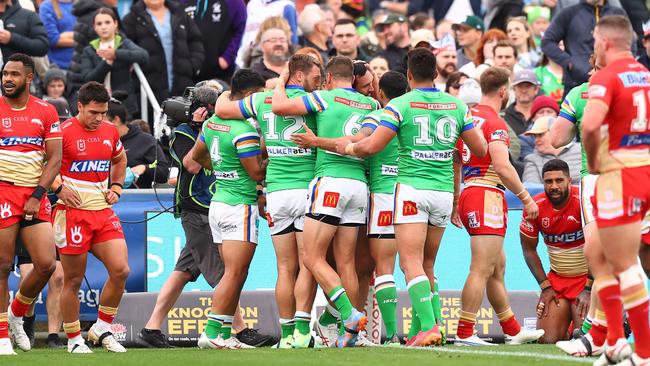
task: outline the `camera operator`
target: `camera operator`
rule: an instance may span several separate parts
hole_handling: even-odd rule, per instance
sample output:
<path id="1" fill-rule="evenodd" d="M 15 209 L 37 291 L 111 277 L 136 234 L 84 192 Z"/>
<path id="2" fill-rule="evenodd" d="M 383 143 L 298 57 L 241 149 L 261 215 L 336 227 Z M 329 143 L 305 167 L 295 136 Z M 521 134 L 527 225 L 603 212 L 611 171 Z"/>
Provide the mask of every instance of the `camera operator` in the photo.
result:
<path id="1" fill-rule="evenodd" d="M 183 160 L 195 143 L 204 121 L 214 113 L 214 108 L 219 92 L 212 87 L 202 86 L 193 91 L 191 111 L 192 122 L 182 123 L 176 127 L 171 136 L 170 151 L 173 161 L 172 166 L 178 169 L 178 173 L 174 201 L 176 209 L 176 217 L 180 216 L 186 239 L 185 246 L 180 254 L 173 272 L 161 289 L 153 311 L 145 327 L 138 334 L 138 341 L 149 347 L 158 348 L 170 348 L 167 337 L 160 331 L 163 320 L 178 298 L 186 284 L 197 280 L 201 273 L 210 286 L 215 287 L 223 275 L 224 268 L 217 246 L 213 241 L 208 219 L 208 212 L 211 199 L 216 187 L 216 180 L 212 172 L 202 168 L 198 163 L 187 171 L 183 164 Z M 240 312 L 234 319 L 233 330 L 239 330 L 238 337 L 242 342 L 256 346 L 268 342 L 270 337 L 262 335 L 253 330 L 245 328 Z"/>

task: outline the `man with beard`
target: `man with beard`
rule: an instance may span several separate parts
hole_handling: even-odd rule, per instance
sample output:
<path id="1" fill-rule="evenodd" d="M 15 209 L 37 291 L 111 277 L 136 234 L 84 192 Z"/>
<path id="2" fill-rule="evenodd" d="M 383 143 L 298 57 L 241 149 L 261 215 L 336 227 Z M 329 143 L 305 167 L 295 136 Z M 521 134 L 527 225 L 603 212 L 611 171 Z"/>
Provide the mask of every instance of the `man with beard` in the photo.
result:
<path id="1" fill-rule="evenodd" d="M 256 71 L 262 75 L 265 80 L 277 78 L 285 67 L 286 67 L 289 56 L 289 42 L 284 31 L 278 28 L 271 28 L 263 33 L 260 41 L 263 54 L 263 59 L 256 64 L 252 65 L 252 70 Z"/>
<path id="2" fill-rule="evenodd" d="M 520 226 L 520 238 L 524 257 L 529 268 L 541 288 L 541 292 L 537 307 L 537 328 L 546 331 L 539 342 L 550 344 L 567 339 L 569 324 L 573 323 L 573 328 L 579 328 L 589 308 L 592 281 L 587 279 L 588 269 L 583 249 L 585 241 L 581 221 L 581 210 L 579 188 L 571 185 L 570 171 L 567 163 L 559 159 L 553 159 L 544 164 L 543 169 L 544 192 L 533 197 L 539 208 L 539 217 L 533 219 L 524 214 Z M 550 262 L 550 271 L 546 274 L 536 249 L 540 232 L 547 247 Z"/>
<path id="3" fill-rule="evenodd" d="M 383 33 L 386 45 L 386 49 L 380 52 L 380 56 L 384 57 L 388 62 L 390 70 L 397 71 L 406 74 L 406 56 L 410 48 L 410 38 L 408 24 L 406 17 L 394 14 L 389 14 L 379 21 L 377 25 L 378 32 Z"/>
<path id="4" fill-rule="evenodd" d="M 30 341 L 23 329 L 23 317 L 55 270 L 55 249 L 53 231 L 50 222 L 51 206 L 46 194 L 60 168 L 62 151 L 61 144 L 61 132 L 58 115 L 54 107 L 28 94 L 34 73 L 34 61 L 25 54 L 15 53 L 9 57 L 2 71 L 2 87 L 4 96 L 0 98 L 0 113 L 3 117 L 0 129 L 0 225 L 0 354 L 7 355 L 14 354 L 9 336 L 9 328 L 15 344 L 25 352 L 31 349 Z M 8 311 L 8 277 L 12 267 L 16 239 L 19 234 L 33 262 L 34 268 L 23 280 Z"/>
<path id="5" fill-rule="evenodd" d="M 512 82 L 512 86 L 515 96 L 515 102 L 510 105 L 504 112 L 504 120 L 513 130 L 517 136 L 527 131 L 533 122 L 531 118 L 531 112 L 534 100 L 539 92 L 540 85 L 535 74 L 532 70 L 523 70 L 515 73 Z"/>
<path id="6" fill-rule="evenodd" d="M 445 90 L 449 75 L 457 70 L 457 53 L 454 38 L 449 34 L 447 34 L 435 44 L 433 52 L 436 57 L 436 64 L 437 76 L 435 80 L 435 87 L 440 90 Z"/>

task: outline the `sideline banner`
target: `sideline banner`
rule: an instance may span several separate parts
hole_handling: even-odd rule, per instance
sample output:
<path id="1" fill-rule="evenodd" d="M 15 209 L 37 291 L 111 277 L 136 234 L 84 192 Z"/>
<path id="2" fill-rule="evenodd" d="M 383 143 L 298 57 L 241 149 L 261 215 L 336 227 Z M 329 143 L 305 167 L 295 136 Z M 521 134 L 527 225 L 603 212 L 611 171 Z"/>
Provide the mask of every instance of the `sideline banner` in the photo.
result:
<path id="1" fill-rule="evenodd" d="M 163 322 L 161 331 L 168 335 L 171 345 L 195 346 L 199 336 L 205 326 L 211 305 L 212 292 L 194 291 L 182 294 Z M 136 346 L 137 334 L 145 325 L 155 304 L 157 293 L 132 293 L 124 296 L 112 329 L 117 340 L 128 346 Z M 259 329 L 261 333 L 280 337 L 280 328 L 273 290 L 243 291 L 240 302 L 241 306 L 240 310 L 247 326 L 253 328 Z M 535 307 L 540 293 L 531 291 L 515 291 L 509 293 L 510 305 L 522 327 L 535 329 L 537 320 L 535 313 Z M 479 336 L 489 341 L 503 341 L 503 334 L 496 313 L 485 299 L 479 311 L 476 328 Z M 441 291 L 442 314 L 449 339 L 455 335 L 460 315 L 460 291 Z M 411 323 L 412 314 L 407 291 L 398 290 L 397 325 L 400 337 L 407 333 Z M 318 307 L 318 315 L 322 311 L 324 304 Z"/>

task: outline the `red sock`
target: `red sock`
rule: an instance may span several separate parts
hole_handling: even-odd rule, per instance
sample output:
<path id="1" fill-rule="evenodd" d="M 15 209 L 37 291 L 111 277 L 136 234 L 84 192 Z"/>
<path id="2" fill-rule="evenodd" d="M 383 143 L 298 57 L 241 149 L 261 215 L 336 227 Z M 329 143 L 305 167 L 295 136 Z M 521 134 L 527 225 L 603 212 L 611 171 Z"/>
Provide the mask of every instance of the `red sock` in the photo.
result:
<path id="1" fill-rule="evenodd" d="M 68 339 L 72 339 L 80 335 L 81 333 L 80 323 L 77 319 L 77 321 L 70 323 L 63 323 L 63 327 L 64 331 L 65 332 Z"/>
<path id="2" fill-rule="evenodd" d="M 592 327 L 588 333 L 589 334 L 590 334 L 593 340 L 594 345 L 601 347 L 605 342 L 607 337 L 608 330 L 607 326 L 604 326 L 598 323 L 593 322 L 595 323 L 592 323 Z"/>
<path id="3" fill-rule="evenodd" d="M 647 280 L 639 265 L 634 265 L 619 274 L 622 301 L 625 310 L 628 316 L 628 320 L 634 336 L 635 342 L 635 352 L 639 357 L 646 358 L 650 358 L 650 324 L 648 316 L 649 310 L 649 300 L 646 285 Z"/>
<path id="4" fill-rule="evenodd" d="M 644 358 L 650 358 L 650 324 L 648 316 L 649 316 L 649 302 L 647 299 L 643 303 L 627 310 L 628 320 L 633 333 L 635 341 L 634 346 L 635 351 L 638 356 Z"/>
<path id="5" fill-rule="evenodd" d="M 30 304 L 27 304 L 21 301 L 17 295 L 12 302 L 11 305 L 11 311 L 14 317 L 23 317 L 27 312 L 29 308 Z"/>
<path id="6" fill-rule="evenodd" d="M 99 319 L 109 324 L 112 324 L 117 312 L 117 308 L 105 307 L 107 306 L 100 305 L 98 311 L 98 319 Z"/>
<path id="7" fill-rule="evenodd" d="M 5 338 L 9 338 L 8 328 L 7 313 L 0 313 L 0 339 Z"/>
<path id="8" fill-rule="evenodd" d="M 613 346 L 617 340 L 624 337 L 622 300 L 621 299 L 620 287 L 617 280 L 612 277 L 609 280 L 603 280 L 602 284 L 598 286 L 599 289 L 598 294 L 602 307 L 605 312 L 608 326 L 607 335 L 607 344 Z"/>
<path id="9" fill-rule="evenodd" d="M 518 334 L 521 330 L 521 326 L 520 325 L 516 319 L 514 315 L 503 321 L 499 321 L 504 333 L 510 336 L 514 336 Z"/>
<path id="10" fill-rule="evenodd" d="M 460 338 L 467 338 L 472 336 L 474 332 L 475 322 L 468 321 L 461 319 L 459 321 L 456 335 Z"/>

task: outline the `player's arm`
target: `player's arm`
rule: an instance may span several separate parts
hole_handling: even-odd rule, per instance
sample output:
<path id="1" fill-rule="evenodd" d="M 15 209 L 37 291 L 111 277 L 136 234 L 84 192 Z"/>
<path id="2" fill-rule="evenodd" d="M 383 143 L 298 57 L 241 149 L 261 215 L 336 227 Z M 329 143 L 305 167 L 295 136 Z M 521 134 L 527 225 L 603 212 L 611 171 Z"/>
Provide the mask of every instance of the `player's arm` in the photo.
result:
<path id="1" fill-rule="evenodd" d="M 521 181 L 515 169 L 510 162 L 508 150 L 506 144 L 501 142 L 493 142 L 489 144 L 488 149 L 492 162 L 493 168 L 505 186 L 511 191 L 516 194 L 523 204 L 526 212 L 529 218 L 534 219 L 538 216 L 538 209 L 537 205 L 532 198 Z"/>
<path id="2" fill-rule="evenodd" d="M 243 133 L 235 137 L 232 142 L 235 147 L 237 156 L 250 178 L 259 183 L 265 179 L 265 170 L 268 160 L 262 160 L 260 145 L 260 138 L 253 127 L 249 125 L 250 131 Z"/>
<path id="3" fill-rule="evenodd" d="M 121 152 L 113 158 L 112 157 L 111 163 L 110 180 L 111 184 L 110 188 L 106 193 L 106 200 L 110 205 L 117 203 L 117 202 L 121 196 L 124 182 L 126 174 L 127 163 L 127 159 L 126 155 L 124 151 Z"/>
<path id="4" fill-rule="evenodd" d="M 292 116 L 303 115 L 309 113 L 309 107 L 303 99 L 307 97 L 288 98 L 286 93 L 285 82 L 281 81 L 277 83 L 272 96 L 272 112 L 277 115 L 284 116 Z"/>
<path id="5" fill-rule="evenodd" d="M 591 173 L 598 173 L 599 169 L 598 148 L 601 138 L 600 128 L 609 109 L 609 107 L 603 101 L 589 99 L 584 111 L 582 126 L 582 137 L 583 147 L 587 156 L 588 167 Z"/>
<path id="6" fill-rule="evenodd" d="M 240 157 L 240 161 L 242 165 L 248 174 L 254 181 L 259 182 L 263 181 L 265 178 L 265 170 L 263 165 L 263 161 L 259 152 L 256 155 L 243 158 Z"/>
<path id="7" fill-rule="evenodd" d="M 190 151 L 183 160 L 183 164 L 186 169 L 192 174 L 198 173 L 201 167 L 207 169 L 212 170 L 211 162 L 208 150 L 202 135 L 201 134 Z"/>
<path id="8" fill-rule="evenodd" d="M 374 130 L 369 127 L 362 127 L 357 134 L 350 136 L 346 136 L 338 138 L 327 138 L 316 136 L 310 128 L 305 123 L 304 128 L 306 133 L 298 133 L 291 136 L 292 141 L 301 147 L 306 148 L 319 148 L 334 152 L 337 152 L 337 146 L 342 144 L 344 145 L 350 142 L 357 142 L 372 134 Z"/>
<path id="9" fill-rule="evenodd" d="M 574 138 L 576 134 L 576 127 L 575 123 L 560 115 L 556 119 L 552 126 L 550 131 L 551 143 L 554 148 L 560 148 L 570 143 Z"/>
<path id="10" fill-rule="evenodd" d="M 62 155 L 62 138 L 45 139 L 45 165 L 37 186 L 32 194 L 25 204 L 24 209 L 24 215 L 27 220 L 31 220 L 38 211 L 40 207 L 40 200 L 47 192 L 47 188 L 52 186 L 54 180 L 60 171 Z"/>
<path id="11" fill-rule="evenodd" d="M 528 267 L 538 284 L 541 284 L 548 279 L 544 270 L 541 260 L 537 251 L 538 241 L 538 237 L 532 237 L 521 231 L 520 232 L 520 239 L 523 255 L 525 260 Z"/>
<path id="12" fill-rule="evenodd" d="M 459 228 L 463 227 L 458 211 L 458 207 L 459 199 L 461 192 L 462 170 L 462 160 L 459 149 L 455 149 L 453 153 L 453 159 L 454 181 L 454 192 L 452 212 L 451 219 L 452 224 Z"/>
<path id="13" fill-rule="evenodd" d="M 465 130 L 461 133 L 461 137 L 463 141 L 468 147 L 472 154 L 478 157 L 483 157 L 487 154 L 488 150 L 488 145 L 483 135 L 478 127 L 473 127 Z"/>
<path id="14" fill-rule="evenodd" d="M 234 101 L 230 100 L 230 91 L 225 91 L 227 92 L 222 93 L 217 100 L 215 107 L 215 113 L 219 118 L 226 119 L 243 119 L 250 118 L 244 116 L 241 109 L 240 110 L 241 103 L 250 98 L 250 96 L 242 100 Z"/>
<path id="15" fill-rule="evenodd" d="M 385 147 L 392 139 L 396 134 L 397 131 L 386 125 L 382 124 L 369 136 L 364 138 L 358 142 L 349 142 L 345 145 L 337 144 L 337 152 L 360 157 L 365 157 L 376 154 L 384 149 Z"/>

